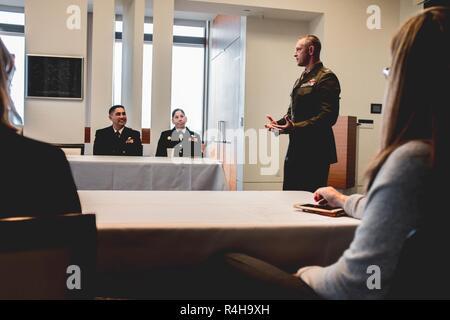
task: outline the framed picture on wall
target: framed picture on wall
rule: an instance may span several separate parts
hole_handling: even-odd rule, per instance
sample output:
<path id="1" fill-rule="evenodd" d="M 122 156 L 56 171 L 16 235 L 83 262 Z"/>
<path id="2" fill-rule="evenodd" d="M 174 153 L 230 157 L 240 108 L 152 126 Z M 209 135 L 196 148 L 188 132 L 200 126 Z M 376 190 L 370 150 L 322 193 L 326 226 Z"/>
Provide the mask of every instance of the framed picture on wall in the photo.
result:
<path id="1" fill-rule="evenodd" d="M 83 57 L 42 55 L 28 54 L 26 57 L 26 98 L 56 99 L 60 99 L 83 100 L 83 83 L 84 79 L 83 72 L 84 61 Z"/>

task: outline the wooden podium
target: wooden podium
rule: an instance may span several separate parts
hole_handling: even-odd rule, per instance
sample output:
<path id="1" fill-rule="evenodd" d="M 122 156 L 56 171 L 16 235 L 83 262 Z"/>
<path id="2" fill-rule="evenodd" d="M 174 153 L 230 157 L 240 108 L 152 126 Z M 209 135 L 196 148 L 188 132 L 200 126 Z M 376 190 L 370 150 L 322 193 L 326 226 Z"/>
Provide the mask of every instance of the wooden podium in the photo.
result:
<path id="1" fill-rule="evenodd" d="M 355 187 L 356 169 L 356 150 L 357 128 L 357 118 L 349 116 L 340 116 L 333 128 L 336 143 L 338 163 L 331 165 L 330 170 L 328 185 L 338 189 L 346 189 Z"/>

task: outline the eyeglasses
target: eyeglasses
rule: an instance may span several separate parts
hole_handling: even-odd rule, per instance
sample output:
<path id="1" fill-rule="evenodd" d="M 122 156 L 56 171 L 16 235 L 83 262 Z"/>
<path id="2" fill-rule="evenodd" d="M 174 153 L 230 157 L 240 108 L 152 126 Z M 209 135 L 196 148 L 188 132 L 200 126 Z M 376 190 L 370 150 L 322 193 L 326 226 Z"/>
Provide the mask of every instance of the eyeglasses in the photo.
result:
<path id="1" fill-rule="evenodd" d="M 382 74 L 386 77 L 384 78 L 388 78 L 390 73 L 390 68 L 388 67 L 386 68 L 384 68 L 382 72 L 384 73 Z"/>

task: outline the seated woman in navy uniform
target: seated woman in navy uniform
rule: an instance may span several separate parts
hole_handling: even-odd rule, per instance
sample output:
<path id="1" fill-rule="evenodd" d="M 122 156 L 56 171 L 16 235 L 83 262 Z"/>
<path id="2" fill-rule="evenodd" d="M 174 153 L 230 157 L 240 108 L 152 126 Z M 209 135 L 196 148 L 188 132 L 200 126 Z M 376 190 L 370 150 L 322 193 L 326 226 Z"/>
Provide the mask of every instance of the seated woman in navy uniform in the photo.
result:
<path id="1" fill-rule="evenodd" d="M 162 132 L 157 147 L 156 157 L 167 157 L 167 149 L 174 149 L 174 156 L 179 157 L 202 157 L 201 146 L 202 142 L 200 136 L 186 127 L 187 118 L 184 111 L 181 109 L 175 109 L 172 113 L 172 122 L 174 125 L 173 129 Z"/>

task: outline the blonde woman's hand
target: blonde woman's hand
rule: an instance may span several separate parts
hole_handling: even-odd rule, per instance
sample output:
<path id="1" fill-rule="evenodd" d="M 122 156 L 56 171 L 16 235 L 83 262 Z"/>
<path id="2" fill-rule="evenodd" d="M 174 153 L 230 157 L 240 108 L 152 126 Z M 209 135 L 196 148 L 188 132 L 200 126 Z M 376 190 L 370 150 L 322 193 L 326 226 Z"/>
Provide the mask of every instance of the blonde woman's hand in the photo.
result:
<path id="1" fill-rule="evenodd" d="M 348 198 L 348 196 L 343 195 L 332 187 L 324 187 L 326 188 L 321 188 L 317 190 L 314 194 L 314 200 L 320 204 L 327 205 L 331 207 L 336 207 L 343 208 L 345 203 Z"/>

